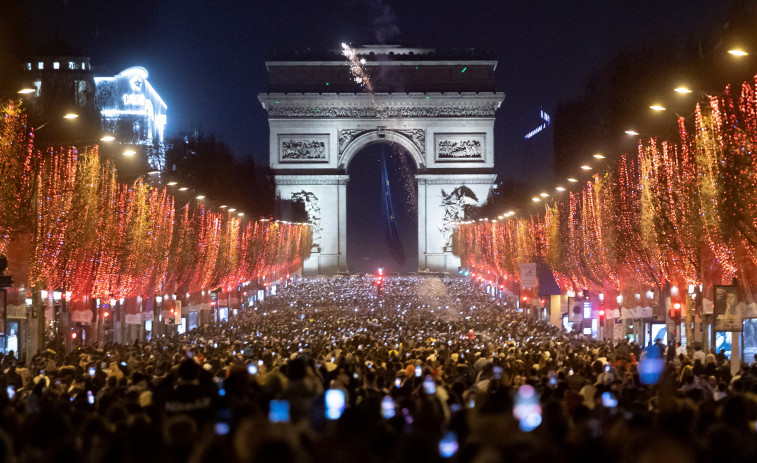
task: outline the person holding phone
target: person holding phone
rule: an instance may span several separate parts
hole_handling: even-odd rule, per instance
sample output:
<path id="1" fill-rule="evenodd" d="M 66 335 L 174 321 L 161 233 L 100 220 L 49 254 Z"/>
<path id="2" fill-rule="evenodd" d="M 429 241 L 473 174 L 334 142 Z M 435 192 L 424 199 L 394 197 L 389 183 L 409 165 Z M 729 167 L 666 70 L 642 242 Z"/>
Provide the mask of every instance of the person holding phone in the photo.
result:
<path id="1" fill-rule="evenodd" d="M 202 425 L 211 421 L 214 417 L 212 406 L 215 398 L 207 388 L 201 386 L 199 382 L 200 370 L 200 366 L 192 360 L 188 359 L 184 359 L 179 365 L 177 372 L 178 378 L 174 384 L 172 389 L 168 394 L 164 406 L 165 412 L 169 415 L 182 414 L 186 414 L 194 418 L 198 423 Z"/>

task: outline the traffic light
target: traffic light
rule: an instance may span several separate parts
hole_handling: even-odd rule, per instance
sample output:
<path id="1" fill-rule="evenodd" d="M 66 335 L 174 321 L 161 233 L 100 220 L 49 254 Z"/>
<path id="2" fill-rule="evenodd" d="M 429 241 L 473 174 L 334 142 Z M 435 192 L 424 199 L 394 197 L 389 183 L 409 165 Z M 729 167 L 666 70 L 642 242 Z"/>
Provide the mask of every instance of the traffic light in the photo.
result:
<path id="1" fill-rule="evenodd" d="M 672 302 L 671 307 L 670 314 L 669 314 L 671 319 L 676 320 L 674 321 L 679 322 L 681 318 L 681 303 L 679 302 Z"/>
<path id="2" fill-rule="evenodd" d="M 604 323 L 606 318 L 606 312 L 604 308 L 602 306 L 598 311 L 599 321 L 600 323 Z"/>

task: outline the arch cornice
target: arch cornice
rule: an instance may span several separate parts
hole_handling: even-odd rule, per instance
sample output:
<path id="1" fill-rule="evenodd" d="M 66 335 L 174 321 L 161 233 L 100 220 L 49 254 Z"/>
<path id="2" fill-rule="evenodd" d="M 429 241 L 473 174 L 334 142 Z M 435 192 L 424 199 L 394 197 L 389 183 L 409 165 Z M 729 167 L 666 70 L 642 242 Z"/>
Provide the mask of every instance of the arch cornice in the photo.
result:
<path id="1" fill-rule="evenodd" d="M 500 106 L 504 98 L 504 93 L 496 92 L 482 92 L 430 93 L 377 93 L 373 94 L 317 93 L 267 93 L 258 95 L 259 100 L 268 113 L 269 119 L 330 118 L 364 119 L 391 118 L 494 118 L 496 111 Z"/>
<path id="2" fill-rule="evenodd" d="M 340 154 L 338 167 L 341 170 L 347 171 L 349 164 L 354 157 L 364 148 L 377 143 L 386 142 L 395 143 L 401 146 L 409 153 L 415 164 L 416 169 L 421 172 L 425 167 L 425 160 L 424 153 L 409 136 L 398 130 L 381 128 L 375 128 L 377 129 L 367 130 L 362 133 L 353 139 L 344 147 L 344 151 Z"/>

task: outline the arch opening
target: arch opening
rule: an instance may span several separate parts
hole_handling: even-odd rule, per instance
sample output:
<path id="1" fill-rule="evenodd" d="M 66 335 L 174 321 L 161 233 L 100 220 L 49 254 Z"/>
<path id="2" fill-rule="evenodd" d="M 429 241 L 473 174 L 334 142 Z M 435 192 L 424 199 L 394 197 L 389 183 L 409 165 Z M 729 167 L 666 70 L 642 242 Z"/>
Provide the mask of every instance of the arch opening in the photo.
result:
<path id="1" fill-rule="evenodd" d="M 383 144 L 388 143 L 404 151 L 412 161 L 417 172 L 425 169 L 425 161 L 422 153 L 416 145 L 407 137 L 393 130 L 385 130 L 378 129 L 371 130 L 357 137 L 349 143 L 341 157 L 340 162 L 340 167 L 346 171 L 349 170 L 350 163 L 355 157 L 359 153 L 365 148 L 378 144 Z"/>
<path id="2" fill-rule="evenodd" d="M 418 233 L 417 184 L 415 180 L 417 165 L 410 152 L 398 144 L 382 140 L 365 144 L 351 156 L 346 172 L 349 176 L 346 195 L 346 211 L 347 265 L 350 272 L 373 273 L 381 266 L 388 272 L 408 273 L 418 271 Z"/>

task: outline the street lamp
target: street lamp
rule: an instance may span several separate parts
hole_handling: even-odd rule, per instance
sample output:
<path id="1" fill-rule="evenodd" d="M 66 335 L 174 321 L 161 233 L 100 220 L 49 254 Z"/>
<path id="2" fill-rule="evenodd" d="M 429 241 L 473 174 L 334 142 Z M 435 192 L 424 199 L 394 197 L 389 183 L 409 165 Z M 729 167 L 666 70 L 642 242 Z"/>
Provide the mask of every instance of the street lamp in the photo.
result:
<path id="1" fill-rule="evenodd" d="M 634 130 L 630 129 L 628 130 L 627 130 L 624 132 L 628 135 L 634 136 L 638 136 L 639 134 L 640 133 Z"/>
<path id="2" fill-rule="evenodd" d="M 736 48 L 738 49 L 734 49 L 728 50 L 728 53 L 732 55 L 732 56 L 741 57 L 747 56 L 750 54 L 742 49 Z"/>
<path id="3" fill-rule="evenodd" d="M 7 290 L 13 283 L 12 277 L 8 275 L 3 275 L 7 267 L 7 260 L 4 255 L 0 255 L 0 291 L 2 291 L 3 302 L 2 311 L 2 324 L 0 327 L 4 340 L 8 340 L 7 339 L 6 331 L 7 325 L 6 321 L 7 319 Z M 2 348 L 7 349 L 4 341 Z"/>
<path id="4" fill-rule="evenodd" d="M 655 111 L 665 111 L 666 109 L 666 108 L 658 104 L 652 104 L 654 105 L 650 105 L 649 108 Z"/>
<path id="5" fill-rule="evenodd" d="M 677 93 L 682 94 L 680 95 L 688 94 L 692 93 L 692 90 L 684 86 L 680 86 L 676 88 L 673 90 Z"/>
<path id="6" fill-rule="evenodd" d="M 63 118 L 66 119 L 70 120 L 75 119 L 79 117 L 79 115 L 75 113 L 68 113 L 64 115 Z"/>
<path id="7" fill-rule="evenodd" d="M 131 149 L 128 149 L 123 152 L 123 155 L 127 157 L 131 157 L 135 155 L 136 153 L 136 151 Z"/>
<path id="8" fill-rule="evenodd" d="M 106 135 L 100 138 L 100 140 L 104 142 L 111 142 L 115 140 L 115 137 L 111 135 Z"/>

